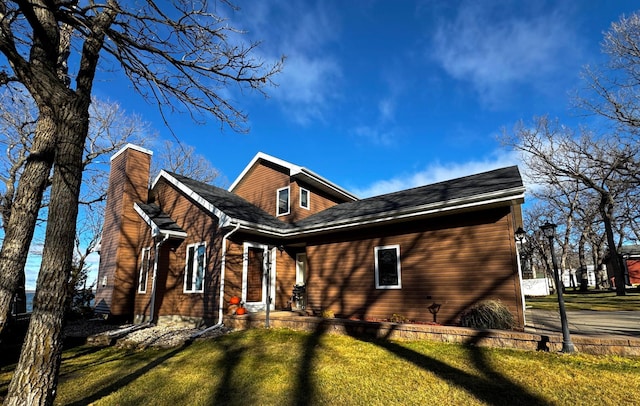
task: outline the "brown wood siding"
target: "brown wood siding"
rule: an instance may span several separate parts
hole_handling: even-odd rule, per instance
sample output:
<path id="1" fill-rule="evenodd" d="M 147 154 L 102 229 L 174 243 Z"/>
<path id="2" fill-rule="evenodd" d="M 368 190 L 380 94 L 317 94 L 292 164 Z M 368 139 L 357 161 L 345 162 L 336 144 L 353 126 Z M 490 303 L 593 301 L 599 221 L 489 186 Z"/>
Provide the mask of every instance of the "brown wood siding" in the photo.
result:
<path id="1" fill-rule="evenodd" d="M 286 309 L 290 308 L 290 301 L 292 294 L 293 286 L 295 283 L 295 256 L 297 251 L 287 251 L 282 252 L 276 251 L 276 291 L 275 302 L 274 304 L 276 309 Z"/>
<path id="2" fill-rule="evenodd" d="M 147 224 L 143 222 L 140 226 L 140 242 L 138 247 L 137 260 L 137 273 L 135 279 L 136 286 L 135 289 L 135 295 L 134 314 L 149 316 L 152 294 L 153 272 L 153 263 L 155 260 L 155 245 L 152 237 L 151 236 L 151 231 Z M 142 250 L 147 247 L 151 248 L 149 253 L 152 261 L 147 278 L 146 293 L 138 293 L 138 284 L 142 263 Z"/>
<path id="3" fill-rule="evenodd" d="M 312 187 L 304 183 L 295 180 L 290 184 L 291 202 L 291 211 L 289 215 L 280 217 L 286 222 L 295 222 L 322 211 L 344 201 L 338 199 Z M 309 191 L 309 209 L 307 209 L 300 207 L 300 188 L 303 188 Z"/>
<path id="4" fill-rule="evenodd" d="M 347 233 L 335 237 L 332 242 L 311 244 L 307 247 L 308 271 L 308 305 L 316 310 L 330 309 L 342 317 L 389 319 L 394 313 L 419 321 L 434 321 L 427 307 L 435 302 L 442 305 L 436 321 L 445 324 L 455 323 L 463 310 L 483 299 L 499 299 L 508 306 L 516 318 L 519 326 L 523 326 L 522 307 L 514 246 L 512 217 L 509 207 L 429 221 L 407 223 L 381 229 L 371 229 L 358 235 Z M 374 277 L 374 246 L 400 245 L 401 275 L 402 289 L 376 289 Z"/>
<path id="5" fill-rule="evenodd" d="M 276 193 L 277 189 L 289 186 L 290 182 L 290 178 L 288 174 L 284 173 L 285 169 L 275 165 L 268 165 L 262 163 L 255 166 L 250 170 L 242 181 L 234 188 L 234 193 L 242 197 L 246 200 L 259 207 L 268 213 L 276 216 Z"/>
<path id="6" fill-rule="evenodd" d="M 241 239 L 237 239 L 237 236 L 233 235 L 233 240 L 227 240 L 227 251 L 226 260 L 224 302 L 226 308 L 229 304 L 230 297 L 236 296 L 240 298 L 242 297 L 242 282 L 243 264 L 242 260 L 243 254 L 243 244 Z"/>
<path id="7" fill-rule="evenodd" d="M 189 198 L 184 196 L 172 185 L 161 180 L 156 186 L 153 194 L 154 202 L 178 224 L 187 234 L 187 238 L 183 240 L 170 240 L 161 247 L 157 282 L 156 301 L 155 305 L 157 316 L 166 316 L 177 315 L 210 319 L 217 317 L 219 290 L 219 278 L 221 262 L 221 247 L 220 243 L 222 236 L 217 227 L 217 218 L 204 210 Z M 204 288 L 204 293 L 184 293 L 185 270 L 188 244 L 206 243 L 206 256 Z M 147 308 L 151 291 L 150 286 L 145 294 L 138 294 L 140 302 L 136 307 L 136 311 L 143 311 Z"/>
<path id="8" fill-rule="evenodd" d="M 236 186 L 233 192 L 272 215 L 285 222 L 294 222 L 331 207 L 343 201 L 289 177 L 287 169 L 263 161 L 257 165 L 246 174 L 244 179 Z M 290 211 L 289 215 L 277 216 L 276 210 L 277 190 L 289 186 L 290 188 Z M 310 206 L 309 210 L 300 207 L 300 187 L 306 188 L 309 192 Z"/>
<path id="9" fill-rule="evenodd" d="M 135 201 L 147 201 L 147 196 L 150 162 L 151 158 L 149 154 L 133 149 L 128 149 L 112 160 L 103 233 L 98 281 L 98 288 L 96 294 L 96 304 L 103 302 L 109 306 L 112 315 L 128 317 L 132 314 L 134 295 L 137 283 L 137 252 L 139 241 L 139 234 L 141 219 L 132 206 Z M 106 275 L 107 282 L 106 286 L 101 286 Z"/>

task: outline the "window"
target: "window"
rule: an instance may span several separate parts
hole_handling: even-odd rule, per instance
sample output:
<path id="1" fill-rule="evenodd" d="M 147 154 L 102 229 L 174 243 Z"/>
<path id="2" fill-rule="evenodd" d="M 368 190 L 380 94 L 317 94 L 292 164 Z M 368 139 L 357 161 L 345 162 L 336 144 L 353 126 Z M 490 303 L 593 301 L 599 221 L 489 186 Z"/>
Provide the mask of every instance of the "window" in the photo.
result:
<path id="1" fill-rule="evenodd" d="M 277 216 L 289 214 L 290 209 L 289 206 L 289 196 L 290 188 L 286 187 L 277 190 Z"/>
<path id="2" fill-rule="evenodd" d="M 195 244 L 187 245 L 187 260 L 185 274 L 185 278 L 184 293 L 202 293 L 204 290 L 204 273 L 206 264 L 205 263 L 205 243 L 199 243 Z"/>
<path id="3" fill-rule="evenodd" d="M 400 245 L 392 245 L 388 246 L 374 247 L 375 259 L 375 280 L 377 289 L 401 289 Z"/>
<path id="4" fill-rule="evenodd" d="M 300 188 L 300 207 L 302 208 L 309 209 L 309 199 L 310 195 L 308 190 L 303 188 Z"/>
<path id="5" fill-rule="evenodd" d="M 142 293 L 142 294 L 146 293 L 147 283 L 149 271 L 152 269 L 153 263 L 150 254 L 151 247 L 146 247 L 148 248 L 143 248 L 141 255 L 141 263 L 138 288 L 138 293 Z"/>

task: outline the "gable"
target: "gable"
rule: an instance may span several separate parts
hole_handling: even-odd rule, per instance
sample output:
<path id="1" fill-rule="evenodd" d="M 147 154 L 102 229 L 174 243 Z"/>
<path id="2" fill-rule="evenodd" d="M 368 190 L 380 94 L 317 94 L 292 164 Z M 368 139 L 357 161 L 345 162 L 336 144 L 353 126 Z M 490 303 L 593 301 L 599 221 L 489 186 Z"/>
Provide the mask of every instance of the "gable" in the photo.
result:
<path id="1" fill-rule="evenodd" d="M 229 190 L 282 221 L 290 223 L 300 220 L 340 203 L 357 200 L 352 194 L 307 169 L 267 155 L 259 152 L 232 185 Z M 282 203 L 284 207 L 279 207 L 279 197 L 287 197 L 287 203 Z"/>

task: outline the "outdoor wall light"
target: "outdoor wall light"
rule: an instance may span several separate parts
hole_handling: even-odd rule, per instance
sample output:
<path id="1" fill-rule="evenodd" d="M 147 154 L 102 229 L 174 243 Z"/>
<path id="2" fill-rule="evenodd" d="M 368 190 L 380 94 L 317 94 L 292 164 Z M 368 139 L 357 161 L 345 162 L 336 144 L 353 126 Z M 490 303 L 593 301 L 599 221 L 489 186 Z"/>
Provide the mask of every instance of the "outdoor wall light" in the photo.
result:
<path id="1" fill-rule="evenodd" d="M 517 227 L 519 228 L 515 231 L 515 237 L 518 242 L 522 243 L 525 238 L 526 234 L 525 230 L 521 227 Z"/>
<path id="2" fill-rule="evenodd" d="M 561 322 L 563 339 L 562 348 L 561 352 L 566 353 L 571 353 L 575 351 L 575 347 L 571 340 L 563 297 L 563 293 L 560 280 L 554 247 L 554 241 L 556 225 L 547 221 L 546 223 L 539 227 L 549 242 L 549 246 L 551 253 L 556 290 L 559 307 L 560 318 Z"/>
<path id="3" fill-rule="evenodd" d="M 429 312 L 433 315 L 433 322 L 435 323 L 437 322 L 436 317 L 437 319 L 437 314 L 441 307 L 441 304 L 439 304 L 434 302 L 434 303 L 429 306 L 428 307 Z"/>

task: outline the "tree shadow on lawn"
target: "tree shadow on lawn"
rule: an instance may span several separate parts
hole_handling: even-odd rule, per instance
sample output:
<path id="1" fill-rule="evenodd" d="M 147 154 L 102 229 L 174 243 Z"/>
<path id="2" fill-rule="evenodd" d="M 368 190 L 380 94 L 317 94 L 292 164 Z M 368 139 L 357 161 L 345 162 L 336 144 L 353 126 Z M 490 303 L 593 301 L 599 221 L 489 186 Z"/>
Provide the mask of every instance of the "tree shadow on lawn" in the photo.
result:
<path id="1" fill-rule="evenodd" d="M 296 384 L 293 397 L 291 404 L 300 406 L 313 404 L 314 396 L 314 385 L 311 378 L 313 370 L 314 357 L 320 343 L 321 338 L 327 330 L 330 324 L 323 320 L 317 326 L 311 335 L 308 336 L 303 345 L 303 353 L 297 374 Z"/>
<path id="2" fill-rule="evenodd" d="M 476 376 L 447 364 L 443 362 L 412 350 L 387 339 L 391 332 L 391 329 L 386 337 L 381 338 L 351 332 L 347 329 L 348 333 L 356 339 L 374 344 L 390 352 L 424 370 L 432 373 L 444 380 L 466 391 L 473 396 L 489 405 L 508 405 L 519 404 L 544 406 L 552 403 L 537 395 L 530 392 L 525 388 L 514 382 L 507 377 L 492 369 L 481 348 L 476 346 L 486 334 L 480 332 L 473 338 L 466 343 L 471 360 L 476 368 L 483 373 L 484 377 Z"/>
<path id="3" fill-rule="evenodd" d="M 242 359 L 243 355 L 248 348 L 244 346 L 236 346 L 234 342 L 225 342 L 221 344 L 221 349 L 223 352 L 223 356 L 219 362 L 220 369 L 214 369 L 214 371 L 222 370 L 223 372 L 217 389 L 212 404 L 227 404 L 232 402 L 231 396 L 235 394 L 233 382 L 234 371 Z M 247 404 L 251 403 L 249 400 Z"/>
<path id="4" fill-rule="evenodd" d="M 138 369 L 124 376 L 102 389 L 81 399 L 70 404 L 70 406 L 81 406 L 93 403 L 104 397 L 105 397 L 127 385 L 132 381 L 142 376 L 155 368 L 182 351 L 192 343 L 188 341 L 183 345 L 173 350 Z"/>

